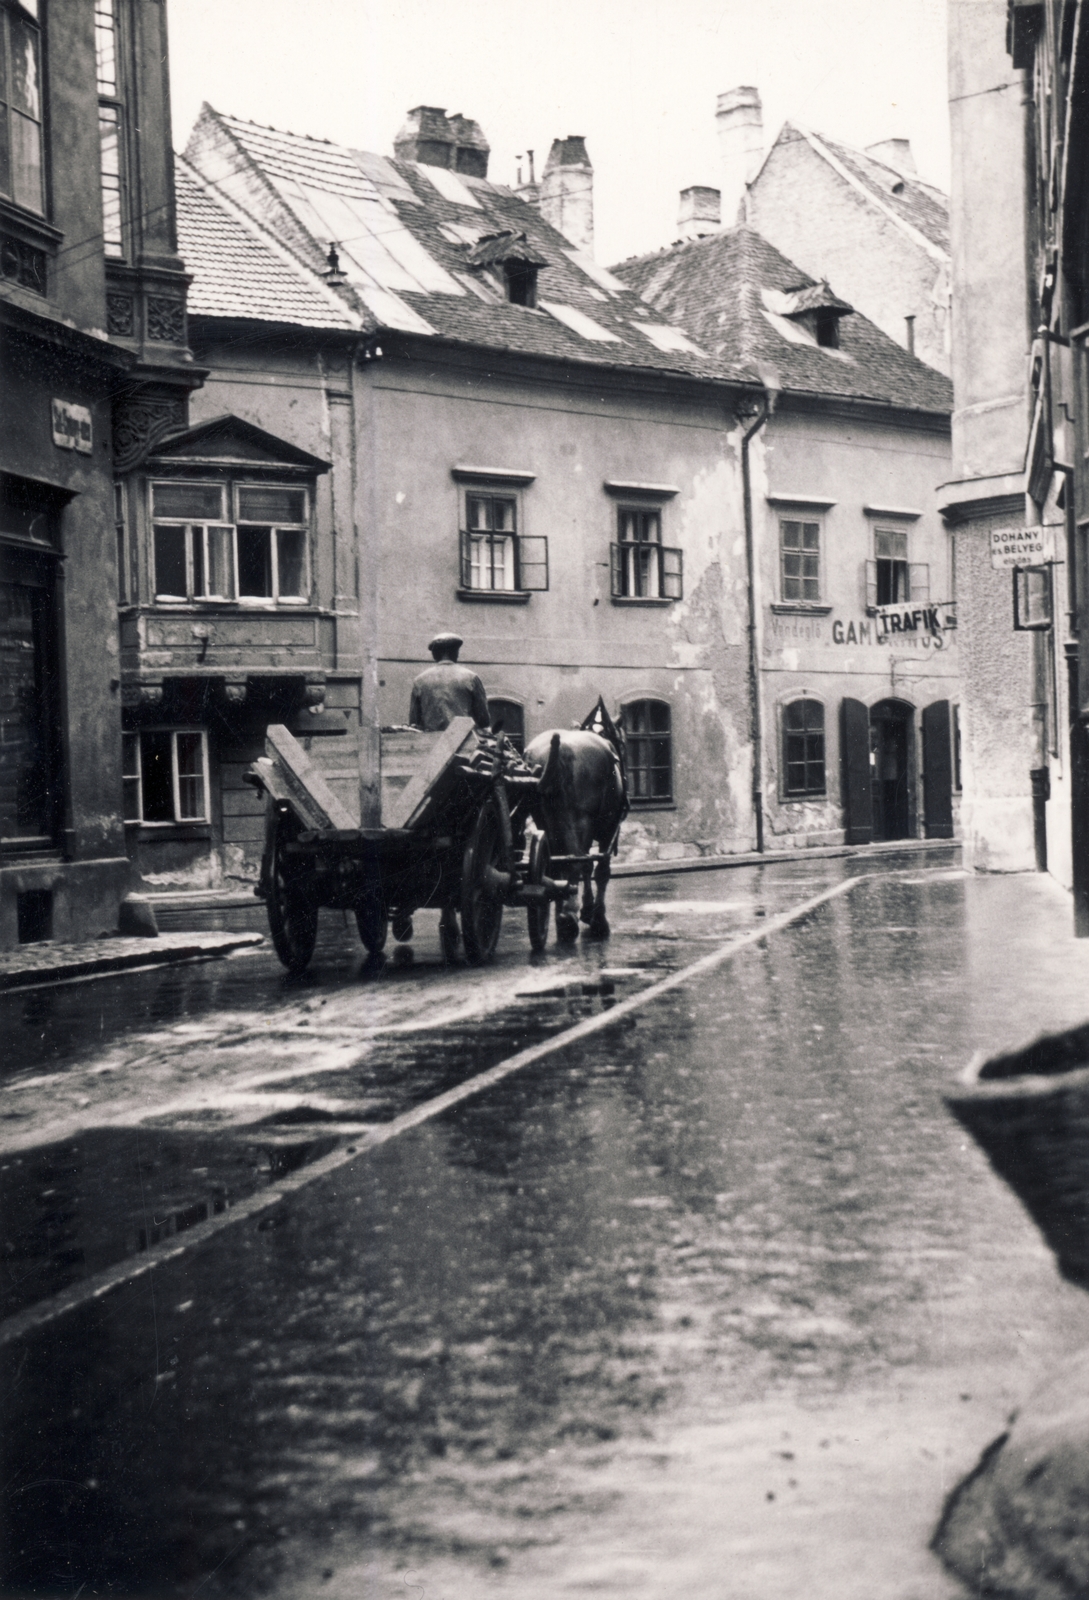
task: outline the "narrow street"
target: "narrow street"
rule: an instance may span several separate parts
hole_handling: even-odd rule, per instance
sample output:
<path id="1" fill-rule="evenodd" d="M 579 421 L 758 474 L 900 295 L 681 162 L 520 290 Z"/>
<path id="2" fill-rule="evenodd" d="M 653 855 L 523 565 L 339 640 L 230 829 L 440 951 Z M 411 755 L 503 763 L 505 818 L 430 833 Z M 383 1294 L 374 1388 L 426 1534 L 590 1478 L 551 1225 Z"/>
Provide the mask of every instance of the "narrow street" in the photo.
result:
<path id="1" fill-rule="evenodd" d="M 1033 1225 L 944 1109 L 940 1093 L 971 1055 L 1084 1019 L 1089 952 L 1065 937 L 1066 898 L 1047 877 L 975 878 L 918 854 L 877 862 L 854 858 L 616 881 L 610 891 L 613 938 L 531 959 L 521 919 L 510 918 L 493 968 L 443 968 L 433 919 L 420 916 L 412 955 L 369 971 L 353 931 L 329 916 L 308 978 L 286 980 L 267 948 L 210 964 L 36 991 L 1 1003 L 9 1058 L 2 1108 L 7 1593 L 49 1594 L 528 1597 L 572 1594 L 952 1600 L 965 1593 L 926 1550 L 943 1499 L 1051 1362 L 1086 1338 L 1084 1297 L 1062 1283 Z M 552 1038 L 555 1049 L 457 1099 L 457 1087 Z M 690 981 L 662 983 L 704 959 Z"/>

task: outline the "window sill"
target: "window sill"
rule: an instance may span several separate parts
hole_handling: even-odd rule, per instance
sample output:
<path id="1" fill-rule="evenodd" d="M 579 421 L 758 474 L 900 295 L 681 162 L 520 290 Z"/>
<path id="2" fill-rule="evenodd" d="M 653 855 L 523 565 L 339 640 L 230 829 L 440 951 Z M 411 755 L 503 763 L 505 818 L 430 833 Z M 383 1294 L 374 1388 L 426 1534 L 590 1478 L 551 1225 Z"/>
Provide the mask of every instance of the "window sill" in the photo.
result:
<path id="1" fill-rule="evenodd" d="M 632 811 L 673 811 L 677 810 L 677 804 L 673 799 L 665 800 L 658 800 L 647 798 L 637 798 L 629 795 L 629 806 Z"/>
<path id="2" fill-rule="evenodd" d="M 829 797 L 826 789 L 803 794 L 795 793 L 780 795 L 780 804 L 787 805 L 827 801 Z"/>
<path id="3" fill-rule="evenodd" d="M 667 597 L 633 597 L 612 595 L 611 600 L 612 604 L 621 607 L 642 607 L 665 608 L 677 603 L 674 599 Z"/>
<path id="4" fill-rule="evenodd" d="M 210 822 L 170 822 L 154 823 L 137 820 L 126 820 L 124 824 L 126 832 L 136 832 L 139 838 L 150 840 L 172 840 L 187 841 L 212 839 L 212 826 Z"/>
<path id="5" fill-rule="evenodd" d="M 797 602 L 773 602 L 770 606 L 771 613 L 785 615 L 811 615 L 815 616 L 828 615 L 833 611 L 832 605 L 812 602 L 795 601 Z"/>
<path id="6" fill-rule="evenodd" d="M 493 604 L 524 605 L 528 603 L 534 591 L 514 590 L 484 590 L 460 588 L 456 592 L 457 598 L 461 601 L 476 603 L 480 602 Z"/>

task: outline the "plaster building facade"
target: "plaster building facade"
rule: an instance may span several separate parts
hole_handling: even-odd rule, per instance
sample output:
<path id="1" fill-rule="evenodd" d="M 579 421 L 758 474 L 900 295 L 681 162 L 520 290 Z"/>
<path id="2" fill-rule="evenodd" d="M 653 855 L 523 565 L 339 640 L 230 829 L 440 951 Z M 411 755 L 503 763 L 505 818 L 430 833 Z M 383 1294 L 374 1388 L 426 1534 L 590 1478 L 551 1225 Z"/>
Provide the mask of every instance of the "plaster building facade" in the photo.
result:
<path id="1" fill-rule="evenodd" d="M 0 171 L 0 326 L 2 333 L 0 488 L 0 947 L 47 939 L 76 939 L 114 930 L 131 875 L 122 820 L 121 676 L 116 619 L 128 515 L 128 475 L 157 435 L 184 420 L 188 391 L 200 381 L 185 340 L 186 280 L 174 234 L 165 8 L 158 0 L 3 0 L 0 17 L 4 82 Z"/>
<path id="2" fill-rule="evenodd" d="M 976 772 L 978 854 L 1012 865 L 1045 867 L 1073 890 L 1075 933 L 1089 937 L 1089 563 L 1086 539 L 1089 516 L 1086 331 L 1089 326 L 1089 135 L 1084 8 L 1059 0 L 967 5 L 951 7 L 951 105 L 954 140 L 954 253 L 958 276 L 957 413 L 963 478 L 948 487 L 949 509 L 971 570 L 971 602 L 978 619 L 979 670 L 971 710 L 971 756 Z M 1006 725 L 1004 782 L 994 783 L 986 758 L 1001 746 Z"/>
<path id="3" fill-rule="evenodd" d="M 262 836 L 259 799 L 240 782 L 278 694 L 300 733 L 343 731 L 346 771 L 369 727 L 406 722 L 411 685 L 434 633 L 452 627 L 466 639 L 461 658 L 483 677 L 495 719 L 517 740 L 582 719 L 600 696 L 627 727 L 634 806 L 623 835 L 627 853 L 664 857 L 752 848 L 751 722 L 740 436 L 763 387 L 751 363 L 713 359 L 549 223 L 547 213 L 480 175 L 484 141 L 475 125 L 428 107 L 411 113 L 392 160 L 249 124 L 205 108 L 179 167 L 180 228 L 192 284 L 192 339 L 209 379 L 194 401 L 191 433 L 166 442 L 148 464 L 138 603 L 125 626 L 125 670 L 195 708 L 174 730 L 204 734 L 211 810 L 188 837 L 140 829 L 140 866 L 146 882 L 178 885 L 254 875 Z M 272 471 L 295 450 L 309 457 L 306 593 L 241 594 L 241 544 L 226 595 L 166 592 L 158 579 L 158 478 L 200 484 L 245 471 L 232 444 L 213 462 L 205 423 L 224 440 L 247 427 Z M 582 141 L 566 139 L 555 168 L 591 171 Z M 242 536 L 239 499 L 212 507 Z M 470 157 L 458 157 L 463 128 L 473 129 Z M 588 237 L 583 194 L 576 232 Z"/>
<path id="4" fill-rule="evenodd" d="M 840 293 L 890 337 L 945 374 L 951 373 L 951 267 L 948 196 L 918 176 L 908 140 L 891 138 L 860 151 L 787 121 L 769 147 L 765 145 L 759 91 L 742 86 L 719 96 L 716 118 L 722 161 L 724 218 L 748 223 L 811 276 L 835 283 Z"/>
<path id="5" fill-rule="evenodd" d="M 1059 505 L 1063 473 L 1055 464 L 1074 465 L 1069 441 L 1050 442 L 1047 414 L 1060 423 L 1072 406 L 1067 345 L 1033 338 L 1040 321 L 1046 252 L 1034 232 L 1038 204 L 1029 131 L 1035 93 L 1025 57 L 1009 55 L 1005 0 L 955 0 L 950 9 L 950 109 L 953 155 L 952 228 L 954 291 L 954 362 L 953 471 L 942 491 L 942 508 L 954 536 L 964 651 L 964 839 L 966 863 L 985 870 L 1049 870 L 1068 886 L 1072 881 L 1068 650 L 1070 602 L 1062 597 L 1069 570 L 1066 523 L 1074 508 Z M 1021 629 L 1013 603 L 1021 584 L 991 539 L 1044 523 L 1050 526 L 1047 578 L 1054 625 Z M 1045 414 L 1043 372 L 1055 373 L 1057 404 Z M 1027 18 L 1040 8 L 1018 8 Z"/>
<path id="6" fill-rule="evenodd" d="M 961 653 L 949 540 L 939 514 L 936 486 L 949 471 L 949 381 L 903 349 L 825 284 L 814 281 L 751 228 L 740 226 L 696 238 L 613 269 L 664 316 L 683 325 L 712 356 L 732 349 L 761 371 L 770 403 L 766 420 L 752 435 L 750 470 L 755 579 L 753 622 L 758 670 L 760 744 L 757 785 L 768 844 L 953 836 L 961 803 L 958 746 Z M 692 221 L 693 190 L 682 195 L 682 224 Z"/>

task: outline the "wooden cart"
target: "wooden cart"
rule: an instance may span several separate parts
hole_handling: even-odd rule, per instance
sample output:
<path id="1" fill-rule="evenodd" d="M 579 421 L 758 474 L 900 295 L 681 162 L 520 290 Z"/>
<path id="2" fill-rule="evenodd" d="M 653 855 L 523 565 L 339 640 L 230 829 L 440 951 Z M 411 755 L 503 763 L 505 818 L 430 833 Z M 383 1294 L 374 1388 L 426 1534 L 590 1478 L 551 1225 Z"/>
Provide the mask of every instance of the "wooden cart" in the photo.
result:
<path id="1" fill-rule="evenodd" d="M 459 912 L 465 957 L 476 966 L 494 955 L 505 905 L 526 907 L 531 947 L 544 949 L 552 900 L 567 899 L 569 886 L 550 877 L 548 841 L 529 819 L 538 778 L 521 764 L 512 748 L 461 716 L 440 734 L 406 728 L 385 730 L 361 746 L 346 738 L 295 737 L 284 725 L 272 725 L 266 733 L 266 754 L 251 766 L 245 778 L 266 795 L 266 837 L 258 894 L 266 900 L 272 939 L 281 961 L 292 973 L 304 970 L 314 950 L 320 907 L 353 911 L 364 947 L 375 957 L 383 950 L 391 923 L 396 938 L 411 938 L 411 917 L 420 908 L 440 908 Z M 448 957 L 456 947 L 453 919 L 446 917 L 441 928 Z"/>

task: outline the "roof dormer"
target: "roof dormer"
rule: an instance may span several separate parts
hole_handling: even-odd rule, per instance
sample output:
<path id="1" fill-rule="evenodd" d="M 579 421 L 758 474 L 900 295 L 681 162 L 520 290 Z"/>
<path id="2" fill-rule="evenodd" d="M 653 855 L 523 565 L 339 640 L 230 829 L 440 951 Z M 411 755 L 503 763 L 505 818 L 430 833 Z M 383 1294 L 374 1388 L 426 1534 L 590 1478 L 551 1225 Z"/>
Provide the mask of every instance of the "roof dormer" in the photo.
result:
<path id="1" fill-rule="evenodd" d="M 500 287 L 506 301 L 532 309 L 537 305 L 537 279 L 539 270 L 549 265 L 547 259 L 529 242 L 525 233 L 511 230 L 482 235 L 468 250 L 467 263 L 472 269 L 488 273 Z"/>
<path id="2" fill-rule="evenodd" d="M 826 281 L 815 285 L 803 285 L 783 292 L 779 298 L 783 303 L 776 307 L 780 314 L 804 327 L 821 348 L 839 349 L 840 340 L 839 325 L 841 317 L 852 314 L 855 308 L 835 295 Z"/>

